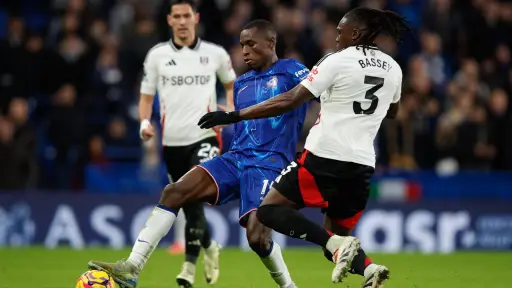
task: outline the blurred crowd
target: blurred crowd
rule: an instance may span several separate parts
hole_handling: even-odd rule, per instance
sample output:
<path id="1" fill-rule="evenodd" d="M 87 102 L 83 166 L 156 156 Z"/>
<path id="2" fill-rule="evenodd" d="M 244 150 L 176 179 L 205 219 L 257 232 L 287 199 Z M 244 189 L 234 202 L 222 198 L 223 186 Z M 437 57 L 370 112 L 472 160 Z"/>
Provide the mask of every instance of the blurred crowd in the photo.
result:
<path id="1" fill-rule="evenodd" d="M 406 16 L 414 32 L 397 45 L 385 37 L 379 39 L 379 45 L 399 62 L 404 72 L 402 103 L 397 121 L 385 121 L 376 141 L 379 169 L 435 169 L 439 171 L 512 169 L 512 121 L 509 102 L 512 89 L 511 45 L 512 39 L 512 5 L 510 1 L 486 0 L 313 0 L 199 0 L 200 23 L 198 30 L 200 37 L 224 46 L 232 56 L 233 64 L 238 76 L 246 71 L 238 41 L 240 29 L 251 19 L 263 18 L 274 22 L 279 32 L 277 52 L 280 57 L 296 58 L 310 67 L 325 54 L 335 50 L 336 26 L 343 14 L 350 9 L 362 5 L 380 9 L 389 9 Z M 158 140 L 142 146 L 138 138 L 137 105 L 142 63 L 148 50 L 158 42 L 168 41 L 170 33 L 165 17 L 169 10 L 168 0 L 9 0 L 0 2 L 0 189 L 71 189 L 83 187 L 83 174 L 87 165 L 107 165 L 112 162 L 139 161 L 158 164 Z M 319 107 L 312 107 L 308 122 L 314 121 Z"/>

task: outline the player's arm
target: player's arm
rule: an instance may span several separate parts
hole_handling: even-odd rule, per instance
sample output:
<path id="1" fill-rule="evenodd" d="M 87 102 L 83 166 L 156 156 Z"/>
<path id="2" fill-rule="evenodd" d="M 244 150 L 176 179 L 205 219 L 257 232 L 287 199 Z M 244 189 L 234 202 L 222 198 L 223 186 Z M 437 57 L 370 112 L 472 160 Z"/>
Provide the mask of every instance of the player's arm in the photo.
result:
<path id="1" fill-rule="evenodd" d="M 402 72 L 400 71 L 398 84 L 397 89 L 393 97 L 393 99 L 387 112 L 386 118 L 391 119 L 395 119 L 398 113 L 399 109 L 399 105 L 401 96 L 402 78 Z"/>
<path id="2" fill-rule="evenodd" d="M 233 91 L 234 87 L 234 82 L 236 78 L 236 75 L 232 66 L 231 60 L 229 55 L 223 48 L 220 57 L 220 61 L 219 66 L 216 73 L 223 85 L 225 89 L 226 97 L 226 107 L 219 106 L 222 110 L 229 111 L 234 111 L 234 95 Z"/>
<path id="3" fill-rule="evenodd" d="M 265 101 L 242 110 L 225 113 L 218 113 L 212 112 L 208 113 L 201 118 L 198 124 L 202 128 L 210 128 L 214 126 L 230 124 L 243 120 L 265 118 L 277 116 L 283 114 L 296 108 L 305 102 L 318 97 L 331 86 L 335 78 L 338 64 L 334 61 L 323 61 L 317 66 L 313 67 L 307 78 L 291 90 Z"/>
<path id="4" fill-rule="evenodd" d="M 315 97 L 306 87 L 301 84 L 297 84 L 293 89 L 261 103 L 236 112 L 239 112 L 238 116 L 240 120 L 244 120 L 264 118 L 278 116 L 295 109 L 296 108 Z"/>
<path id="5" fill-rule="evenodd" d="M 281 115 L 298 107 L 305 102 L 318 97 L 332 85 L 336 76 L 337 67 L 334 67 L 338 64 L 331 58 L 325 57 L 316 67 L 315 65 L 308 75 L 301 83 L 291 90 L 261 103 L 247 108 L 240 111 L 238 116 L 240 120 L 254 119 L 271 117 Z"/>
<path id="6" fill-rule="evenodd" d="M 232 111 L 235 109 L 234 102 L 234 81 L 230 81 L 232 82 L 224 83 L 223 85 L 225 89 L 226 93 L 226 104 L 227 106 L 225 107 L 226 111 Z"/>
<path id="7" fill-rule="evenodd" d="M 151 124 L 150 120 L 152 113 L 152 109 L 157 86 L 158 76 L 158 72 L 156 68 L 154 56 L 153 58 L 149 51 L 144 64 L 143 76 L 140 91 L 140 96 L 138 110 L 139 114 L 140 128 L 140 137 L 145 141 L 149 140 L 150 138 L 154 136 L 154 130 Z"/>

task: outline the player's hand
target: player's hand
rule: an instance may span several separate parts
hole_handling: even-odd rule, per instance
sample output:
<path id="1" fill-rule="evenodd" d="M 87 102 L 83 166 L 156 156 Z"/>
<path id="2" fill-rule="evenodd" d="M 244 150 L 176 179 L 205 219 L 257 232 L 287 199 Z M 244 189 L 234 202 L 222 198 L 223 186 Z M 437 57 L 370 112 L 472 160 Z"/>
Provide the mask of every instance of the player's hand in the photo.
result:
<path id="1" fill-rule="evenodd" d="M 141 132 L 141 136 L 142 140 L 146 141 L 150 140 L 155 134 L 154 129 L 151 125 L 151 127 L 144 129 Z"/>
<path id="2" fill-rule="evenodd" d="M 238 111 L 228 112 L 216 111 L 214 112 L 210 112 L 202 116 L 198 123 L 199 127 L 203 129 L 207 129 L 220 125 L 226 125 L 235 123 L 240 121 L 239 117 L 239 113 Z"/>
<path id="3" fill-rule="evenodd" d="M 145 123 L 141 123 L 140 132 L 140 136 L 143 141 L 147 141 L 151 139 L 155 134 L 155 132 L 153 127 L 149 121 Z"/>

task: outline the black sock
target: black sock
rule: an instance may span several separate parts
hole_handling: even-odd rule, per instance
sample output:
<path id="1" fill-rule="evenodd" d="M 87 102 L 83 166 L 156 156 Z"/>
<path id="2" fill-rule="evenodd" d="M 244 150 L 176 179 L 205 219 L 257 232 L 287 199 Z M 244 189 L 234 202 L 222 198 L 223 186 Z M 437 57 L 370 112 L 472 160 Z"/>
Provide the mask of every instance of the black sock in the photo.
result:
<path id="1" fill-rule="evenodd" d="M 204 216 L 203 203 L 192 203 L 194 204 L 187 205 L 183 208 L 186 220 L 185 231 L 186 250 L 185 251 L 185 261 L 192 263 L 196 263 L 199 256 L 202 245 L 204 241 L 204 237 L 206 225 L 206 221 Z"/>
<path id="2" fill-rule="evenodd" d="M 280 233 L 294 238 L 303 239 L 316 244 L 322 247 L 325 247 L 330 237 L 331 237 L 327 231 L 320 226 L 304 217 L 301 213 L 294 209 L 286 206 L 274 205 L 266 205 L 258 207 L 257 216 L 261 223 L 270 228 Z"/>
<path id="3" fill-rule="evenodd" d="M 185 234 L 186 248 L 185 257 L 187 262 L 190 262 L 195 264 L 200 253 L 201 247 L 201 241 L 203 237 L 204 229 L 197 227 L 196 223 L 191 223 L 187 221 L 185 229 L 186 229 Z"/>
<path id="4" fill-rule="evenodd" d="M 351 270 L 350 268 L 350 273 L 364 276 L 364 271 L 368 265 L 372 264 L 372 262 L 370 258 L 366 255 L 363 249 L 359 248 L 357 252 L 358 252 L 352 263 Z"/>

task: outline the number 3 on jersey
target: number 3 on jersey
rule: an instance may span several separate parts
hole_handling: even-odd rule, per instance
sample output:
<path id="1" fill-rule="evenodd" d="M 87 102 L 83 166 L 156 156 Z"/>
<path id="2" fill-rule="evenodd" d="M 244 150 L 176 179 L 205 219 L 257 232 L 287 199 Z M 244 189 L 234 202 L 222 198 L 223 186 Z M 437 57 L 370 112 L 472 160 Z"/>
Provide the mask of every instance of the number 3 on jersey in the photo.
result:
<path id="1" fill-rule="evenodd" d="M 379 99 L 374 93 L 378 91 L 379 89 L 383 87 L 384 83 L 384 78 L 371 76 L 366 75 L 364 81 L 365 84 L 375 85 L 371 88 L 365 93 L 365 99 L 371 100 L 370 108 L 366 109 L 362 109 L 360 102 L 356 101 L 353 102 L 353 109 L 355 114 L 363 114 L 370 115 L 374 113 L 378 105 Z"/>

